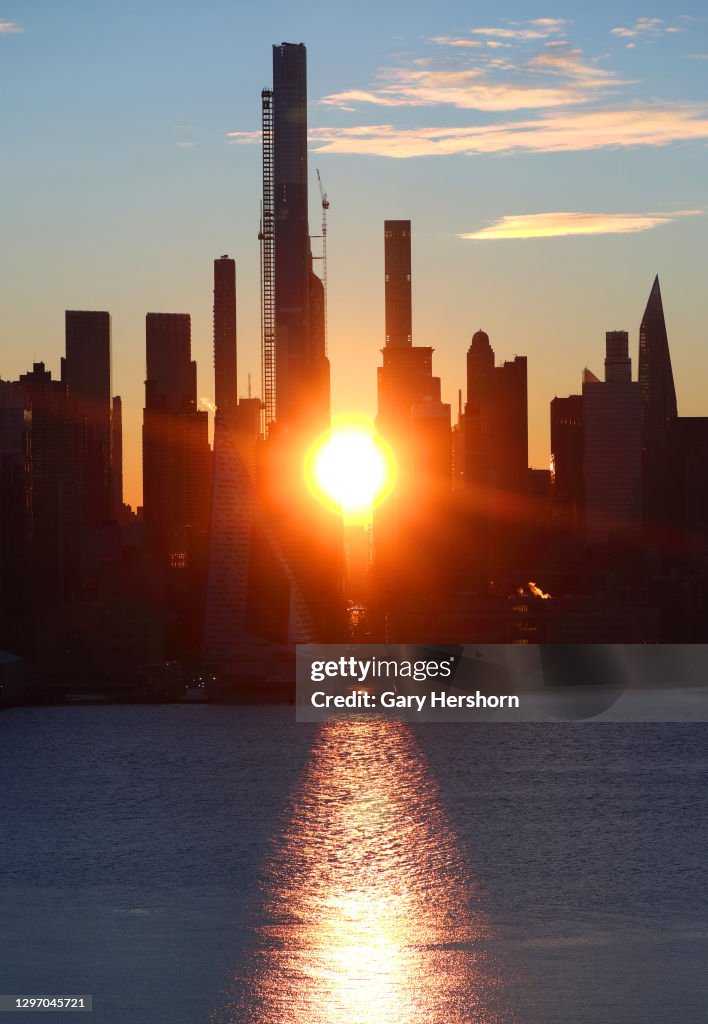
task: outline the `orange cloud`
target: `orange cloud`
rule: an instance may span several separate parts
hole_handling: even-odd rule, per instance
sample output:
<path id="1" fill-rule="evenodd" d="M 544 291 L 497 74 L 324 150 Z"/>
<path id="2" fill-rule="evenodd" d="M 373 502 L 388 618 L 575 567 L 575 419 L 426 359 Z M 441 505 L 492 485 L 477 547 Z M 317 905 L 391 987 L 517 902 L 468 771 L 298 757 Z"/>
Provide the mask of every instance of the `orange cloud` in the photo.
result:
<path id="1" fill-rule="evenodd" d="M 430 58 L 415 60 L 402 67 L 383 67 L 378 70 L 375 84 L 366 88 L 349 89 L 325 96 L 320 102 L 325 105 L 340 108 L 362 103 L 388 107 L 447 105 L 463 109 L 491 111 L 550 108 L 589 102 L 608 89 L 628 84 L 614 73 L 587 62 L 579 48 L 573 48 L 562 38 L 547 38 L 563 23 L 554 19 L 540 19 L 531 29 L 473 29 L 473 33 L 497 33 L 518 43 L 519 33 L 530 33 L 529 38 L 545 40 L 543 51 L 535 56 L 515 61 L 505 52 L 513 48 L 514 43 L 488 38 L 483 39 L 435 36 L 431 42 L 458 50 L 440 67 Z M 504 58 L 494 55 L 498 47 L 505 50 Z M 542 75 L 548 79 L 547 83 L 538 82 Z"/>
<path id="2" fill-rule="evenodd" d="M 499 83 L 486 80 L 481 68 L 464 71 L 410 70 L 391 71 L 386 75 L 391 83 L 376 91 L 349 90 L 327 96 L 321 102 L 326 105 L 340 108 L 344 105 L 363 102 L 385 107 L 450 105 L 460 109 L 472 109 L 486 111 L 504 111 L 558 107 L 589 100 L 591 96 L 581 94 L 576 86 L 540 87 L 534 85 Z"/>
<path id="3" fill-rule="evenodd" d="M 6 21 L 0 21 L 0 34 L 4 34 L 19 33 L 23 32 L 24 30 L 21 26 L 15 23 Z"/>
<path id="4" fill-rule="evenodd" d="M 697 210 L 684 210 L 669 214 L 613 214 L 572 212 L 566 211 L 534 214 L 505 216 L 491 225 L 475 232 L 458 234 L 458 238 L 470 240 L 522 239 L 576 235 L 623 234 L 645 231 L 673 221 L 676 217 L 702 214 Z"/>
<path id="5" fill-rule="evenodd" d="M 317 128 L 310 130 L 310 138 L 316 152 L 374 155 L 396 158 L 458 154 L 584 151 L 616 146 L 662 146 L 673 142 L 708 139 L 708 112 L 705 108 L 691 105 L 646 104 L 619 109 L 552 112 L 540 118 L 464 127 L 425 127 L 404 129 L 388 124 Z M 256 141 L 257 133 L 230 133 L 241 137 L 236 141 Z"/>

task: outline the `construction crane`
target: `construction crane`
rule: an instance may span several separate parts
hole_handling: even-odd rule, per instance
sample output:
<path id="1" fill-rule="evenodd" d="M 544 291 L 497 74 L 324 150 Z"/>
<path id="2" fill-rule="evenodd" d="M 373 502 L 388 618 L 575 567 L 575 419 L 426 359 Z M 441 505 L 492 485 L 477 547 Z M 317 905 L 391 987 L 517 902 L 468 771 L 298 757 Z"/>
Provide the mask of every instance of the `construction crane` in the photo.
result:
<path id="1" fill-rule="evenodd" d="M 268 436 L 270 425 L 275 420 L 276 406 L 275 296 L 274 240 L 275 234 L 273 179 L 274 170 L 273 133 L 273 90 L 264 89 L 262 93 L 262 128 L 263 148 L 262 159 L 263 193 L 259 239 L 261 243 L 261 364 L 263 407 L 263 435 Z"/>
<path id="2" fill-rule="evenodd" d="M 322 262 L 323 270 L 322 277 L 324 292 L 324 334 L 325 354 L 327 354 L 327 211 L 330 205 L 326 192 L 324 191 L 321 176 L 318 168 L 316 171 L 321 200 L 322 210 Z"/>

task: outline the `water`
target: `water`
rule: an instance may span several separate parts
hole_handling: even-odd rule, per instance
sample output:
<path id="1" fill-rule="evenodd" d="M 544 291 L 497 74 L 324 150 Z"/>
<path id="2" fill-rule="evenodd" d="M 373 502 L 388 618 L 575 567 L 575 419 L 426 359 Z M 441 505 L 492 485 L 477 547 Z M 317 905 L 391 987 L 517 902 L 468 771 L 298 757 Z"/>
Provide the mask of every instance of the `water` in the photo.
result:
<path id="1" fill-rule="evenodd" d="M 708 945 L 705 865 L 708 750 L 705 725 L 375 723 L 294 724 L 292 708 L 163 707 L 16 709 L 0 715 L 2 840 L 0 993 L 93 993 L 95 1024 L 598 1024 L 705 1024 L 708 993 L 704 967 Z"/>

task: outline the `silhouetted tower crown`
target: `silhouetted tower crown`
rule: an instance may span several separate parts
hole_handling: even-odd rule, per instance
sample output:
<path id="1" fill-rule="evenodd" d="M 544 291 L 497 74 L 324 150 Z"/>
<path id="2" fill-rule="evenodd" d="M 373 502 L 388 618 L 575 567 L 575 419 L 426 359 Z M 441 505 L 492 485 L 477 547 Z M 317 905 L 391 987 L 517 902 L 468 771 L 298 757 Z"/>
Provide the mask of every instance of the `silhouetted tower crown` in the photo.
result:
<path id="1" fill-rule="evenodd" d="M 467 402 L 473 408 L 478 404 L 482 395 L 488 391 L 489 385 L 494 369 L 495 356 L 488 335 L 481 328 L 473 335 L 467 355 Z"/>
<path id="2" fill-rule="evenodd" d="M 662 438 L 669 420 L 677 416 L 677 403 L 658 274 L 654 281 L 640 327 L 639 356 L 639 376 L 642 416 L 642 430 L 645 447 Z"/>
<path id="3" fill-rule="evenodd" d="M 631 362 L 628 349 L 629 343 L 627 331 L 612 331 L 606 333 L 605 382 L 624 382 L 631 381 Z"/>
<path id="4" fill-rule="evenodd" d="M 411 220 L 387 220 L 384 225 L 385 233 L 385 311 L 386 347 L 410 347 L 412 342 L 411 237 Z"/>

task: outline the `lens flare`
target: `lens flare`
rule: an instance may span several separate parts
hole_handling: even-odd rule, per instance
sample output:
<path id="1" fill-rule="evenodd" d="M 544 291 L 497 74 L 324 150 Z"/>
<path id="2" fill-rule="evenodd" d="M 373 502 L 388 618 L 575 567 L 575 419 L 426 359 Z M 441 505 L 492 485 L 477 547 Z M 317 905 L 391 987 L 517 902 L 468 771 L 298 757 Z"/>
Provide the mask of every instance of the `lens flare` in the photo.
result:
<path id="1" fill-rule="evenodd" d="M 395 465 L 392 453 L 368 421 L 349 419 L 335 423 L 331 430 L 318 439 L 309 451 L 306 461 L 306 477 L 311 490 L 322 502 L 343 513 L 346 522 L 366 522 L 370 519 L 372 507 L 390 494 L 395 482 Z"/>

